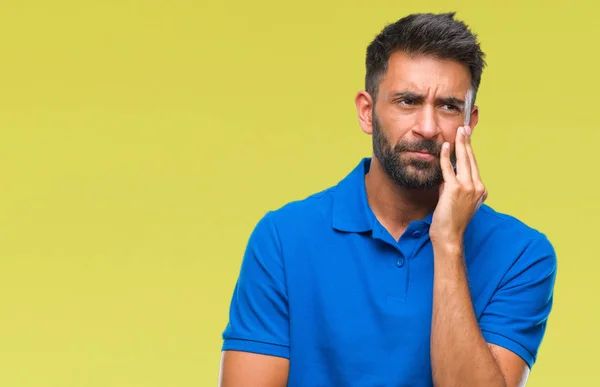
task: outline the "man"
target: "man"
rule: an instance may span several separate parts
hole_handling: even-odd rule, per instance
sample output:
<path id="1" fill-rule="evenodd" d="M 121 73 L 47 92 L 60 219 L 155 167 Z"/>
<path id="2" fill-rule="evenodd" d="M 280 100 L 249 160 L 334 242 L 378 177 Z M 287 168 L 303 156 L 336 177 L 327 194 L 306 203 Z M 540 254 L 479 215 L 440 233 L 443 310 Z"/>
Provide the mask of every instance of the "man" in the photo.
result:
<path id="1" fill-rule="evenodd" d="M 221 387 L 340 386 L 523 386 L 536 359 L 552 304 L 557 259 L 552 246 L 542 233 L 482 203 L 487 195 L 478 170 L 470 138 L 478 120 L 478 108 L 465 105 L 466 94 L 476 95 L 485 61 L 476 38 L 463 23 L 450 14 L 412 14 L 386 27 L 366 49 L 366 90 L 358 93 L 355 99 L 360 127 L 373 138 L 373 158 L 364 158 L 348 176 L 329 189 L 270 212 L 259 221 L 250 238 L 232 300 L 229 325 L 225 328 L 220 380 Z M 472 124 L 462 125 L 466 114 Z"/>

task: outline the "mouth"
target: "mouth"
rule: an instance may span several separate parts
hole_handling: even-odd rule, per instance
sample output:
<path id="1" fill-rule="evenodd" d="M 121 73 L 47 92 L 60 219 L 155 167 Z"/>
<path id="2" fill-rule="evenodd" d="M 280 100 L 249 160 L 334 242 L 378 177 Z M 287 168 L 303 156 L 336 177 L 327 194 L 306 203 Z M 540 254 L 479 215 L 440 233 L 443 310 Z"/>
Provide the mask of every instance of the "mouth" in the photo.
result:
<path id="1" fill-rule="evenodd" d="M 437 157 L 437 156 L 426 151 L 408 151 L 407 153 L 411 155 L 422 159 L 429 160 L 434 158 Z"/>

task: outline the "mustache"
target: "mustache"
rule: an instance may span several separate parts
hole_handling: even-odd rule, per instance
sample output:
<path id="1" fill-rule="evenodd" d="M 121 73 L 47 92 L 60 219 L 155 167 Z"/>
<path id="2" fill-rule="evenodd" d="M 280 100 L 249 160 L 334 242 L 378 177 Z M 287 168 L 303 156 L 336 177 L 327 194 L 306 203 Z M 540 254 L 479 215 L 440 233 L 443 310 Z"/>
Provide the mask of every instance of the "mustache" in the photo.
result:
<path id="1" fill-rule="evenodd" d="M 432 140 L 421 140 L 423 141 L 409 142 L 401 142 L 397 144 L 394 148 L 394 152 L 425 152 L 439 157 L 441 153 L 442 144 L 439 144 Z"/>

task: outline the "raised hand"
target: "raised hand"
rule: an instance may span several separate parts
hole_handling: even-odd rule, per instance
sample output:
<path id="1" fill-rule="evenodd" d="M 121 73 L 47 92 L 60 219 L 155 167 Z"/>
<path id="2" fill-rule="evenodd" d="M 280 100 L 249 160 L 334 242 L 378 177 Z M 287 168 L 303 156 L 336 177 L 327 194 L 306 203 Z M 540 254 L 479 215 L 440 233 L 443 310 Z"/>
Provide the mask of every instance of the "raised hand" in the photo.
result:
<path id="1" fill-rule="evenodd" d="M 433 244 L 462 244 L 464 231 L 472 217 L 487 197 L 487 190 L 481 180 L 470 139 L 472 129 L 468 126 L 458 128 L 455 141 L 456 163 L 456 174 L 450 159 L 450 143 L 444 143 L 441 151 L 440 160 L 444 181 L 440 188 L 440 197 L 434 213 L 430 230 L 430 237 Z"/>

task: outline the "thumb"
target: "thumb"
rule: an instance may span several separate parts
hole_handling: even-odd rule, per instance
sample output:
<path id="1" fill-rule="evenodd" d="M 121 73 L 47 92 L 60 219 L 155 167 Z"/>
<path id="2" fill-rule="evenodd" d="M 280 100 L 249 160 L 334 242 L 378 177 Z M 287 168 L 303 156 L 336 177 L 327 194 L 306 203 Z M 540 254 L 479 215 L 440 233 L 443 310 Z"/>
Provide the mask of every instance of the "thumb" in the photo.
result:
<path id="1" fill-rule="evenodd" d="M 457 178 L 452 164 L 450 158 L 450 143 L 445 142 L 442 147 L 440 154 L 440 165 L 444 182 L 455 181 Z"/>
<path id="2" fill-rule="evenodd" d="M 442 196 L 444 190 L 445 184 L 445 182 L 442 182 L 439 187 L 438 192 L 438 198 Z"/>

